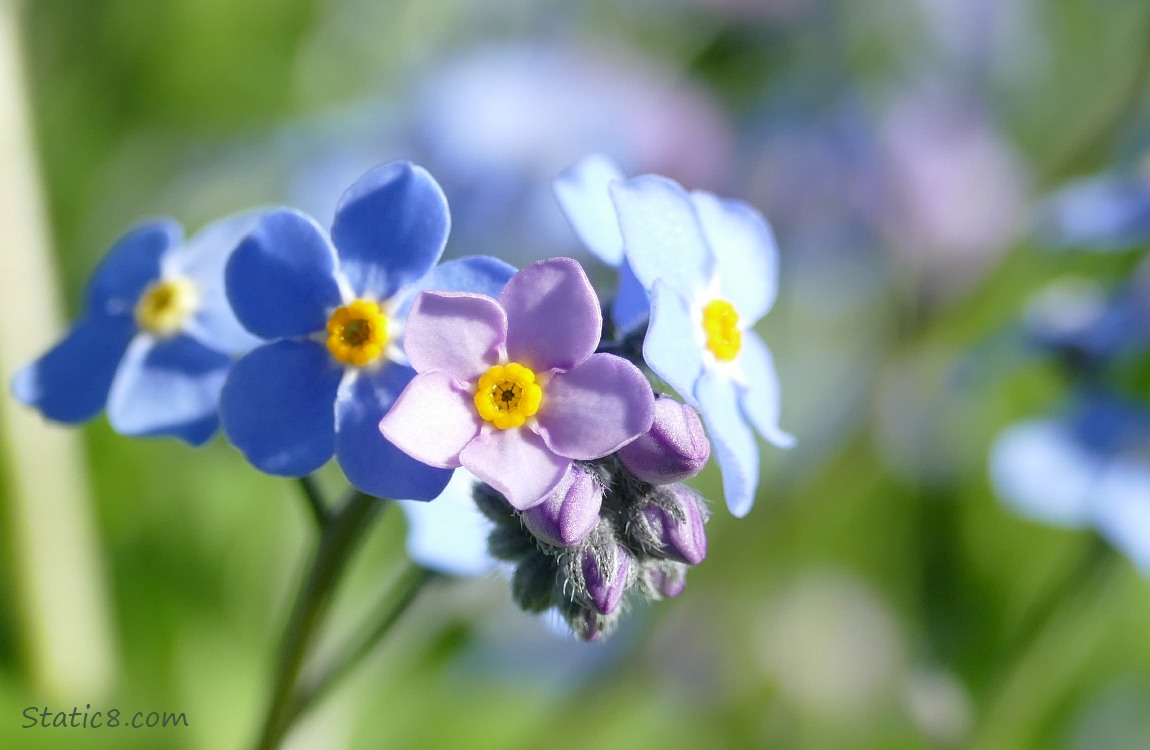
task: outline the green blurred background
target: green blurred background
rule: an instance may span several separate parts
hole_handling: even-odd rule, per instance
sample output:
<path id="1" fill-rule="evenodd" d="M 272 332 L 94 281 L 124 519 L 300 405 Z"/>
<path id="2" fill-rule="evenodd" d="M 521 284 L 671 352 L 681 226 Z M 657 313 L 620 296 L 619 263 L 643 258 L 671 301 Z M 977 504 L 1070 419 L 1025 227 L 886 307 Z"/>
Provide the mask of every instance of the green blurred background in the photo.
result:
<path id="1" fill-rule="evenodd" d="M 1017 325 L 1029 296 L 1054 278 L 1119 279 L 1138 259 L 1127 255 L 1050 254 L 1031 246 L 1027 207 L 1035 196 L 1105 166 L 1138 126 L 1150 92 L 1150 4 L 1138 0 L 3 0 L 20 47 L 40 185 L 15 183 L 11 171 L 0 198 L 43 188 L 55 281 L 70 317 L 80 306 L 85 278 L 120 231 L 143 216 L 173 214 L 189 228 L 250 205 L 295 201 L 310 190 L 333 202 L 362 160 L 426 159 L 461 216 L 486 168 L 515 175 L 511 210 L 550 201 L 548 180 L 579 148 L 610 151 L 634 170 L 661 168 L 692 185 L 753 201 L 778 228 L 784 271 L 781 302 L 759 328 L 775 352 L 784 391 L 783 423 L 800 445 L 787 453 L 768 447 L 757 508 L 745 520 L 723 510 L 717 471 L 706 471 L 696 485 L 716 503 L 707 558 L 678 600 L 638 607 L 607 645 L 570 644 L 511 607 L 503 578 L 439 582 L 410 611 L 386 645 L 301 726 L 290 746 L 302 748 L 1150 748 L 1150 584 L 1116 556 L 1076 577 L 1082 562 L 1099 556 L 1088 532 L 1066 532 L 1018 519 L 992 495 L 986 472 L 987 447 L 1005 424 L 1040 413 L 1066 394 L 1059 372 L 1014 351 L 1002 334 Z M 50 596 L 79 597 L 67 580 L 97 591 L 83 618 L 62 625 L 66 636 L 102 653 L 104 663 L 44 667 L 25 613 L 28 567 L 13 459 L 4 462 L 3 576 L 0 576 L 0 748 L 246 748 L 254 739 L 294 582 L 315 534 L 295 486 L 255 472 L 220 438 L 196 452 L 173 441 L 132 441 L 115 436 L 101 418 L 79 431 L 92 508 L 78 530 L 92 550 L 51 550 L 84 570 L 65 577 Z M 616 118 L 608 112 L 573 137 L 564 123 L 605 105 L 593 96 L 542 117 L 537 150 L 506 167 L 480 145 L 464 158 L 441 146 L 436 132 L 472 125 L 465 107 L 452 121 L 428 97 L 458 101 L 436 70 L 480 70 L 468 55 L 511 45 L 560 50 L 569 64 L 642 69 L 639 84 L 599 71 L 576 91 L 647 85 L 687 87 L 688 110 Z M 402 566 L 404 520 L 390 513 L 358 561 L 337 609 L 337 628 L 362 612 Z M 190 726 L 165 730 L 22 729 L 24 707 L 186 711 Z M 665 136 L 641 127 L 621 142 L 612 128 L 634 125 L 634 117 L 680 117 L 689 137 L 669 157 L 638 148 Z M 11 281 L 0 296 L 0 313 L 46 349 L 60 332 L 31 318 Z M 527 223 L 503 249 L 520 259 L 575 245 Z M 498 251 L 506 213 L 477 211 Z M 477 90 L 497 90 L 514 66 L 496 68 Z M 476 232 L 452 240 L 457 255 L 485 241 Z"/>

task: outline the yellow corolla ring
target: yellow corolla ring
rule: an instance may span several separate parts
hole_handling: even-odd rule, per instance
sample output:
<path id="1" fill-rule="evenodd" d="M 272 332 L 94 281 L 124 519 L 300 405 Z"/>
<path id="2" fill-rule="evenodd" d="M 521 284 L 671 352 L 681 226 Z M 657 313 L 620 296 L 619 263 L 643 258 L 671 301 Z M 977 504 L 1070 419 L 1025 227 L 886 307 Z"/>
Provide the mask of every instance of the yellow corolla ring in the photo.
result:
<path id="1" fill-rule="evenodd" d="M 339 307 L 330 317 L 327 324 L 327 347 L 334 358 L 341 362 L 359 367 L 364 367 L 376 361 L 382 354 L 389 340 L 388 319 L 377 303 L 361 299 L 357 299 L 347 305 Z"/>
<path id="2" fill-rule="evenodd" d="M 187 319 L 199 308 L 200 296 L 196 285 L 189 279 L 182 277 L 157 280 L 147 287 L 134 308 L 135 321 L 140 329 L 159 337 L 169 337 L 179 332 Z"/>
<path id="3" fill-rule="evenodd" d="M 521 426 L 539 410 L 543 395 L 542 389 L 536 381 L 535 373 L 530 369 L 512 361 L 505 365 L 493 366 L 479 379 L 473 401 L 480 416 L 501 430 Z"/>
<path id="4" fill-rule="evenodd" d="M 739 316 L 733 305 L 725 300 L 717 299 L 707 304 L 703 309 L 702 323 L 708 350 L 721 362 L 733 361 L 741 351 L 742 339 L 741 331 L 738 326 Z"/>

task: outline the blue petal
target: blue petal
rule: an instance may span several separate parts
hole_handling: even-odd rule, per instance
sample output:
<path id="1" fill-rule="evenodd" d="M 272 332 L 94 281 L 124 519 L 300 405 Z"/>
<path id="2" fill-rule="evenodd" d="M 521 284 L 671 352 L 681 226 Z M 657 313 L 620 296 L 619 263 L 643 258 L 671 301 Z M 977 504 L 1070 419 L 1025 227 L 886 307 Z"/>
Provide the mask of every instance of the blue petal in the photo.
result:
<path id="1" fill-rule="evenodd" d="M 766 440 L 779 447 L 788 448 L 794 446 L 795 438 L 779 427 L 780 410 L 780 387 L 772 356 L 768 348 L 752 330 L 743 332 L 743 348 L 738 361 L 744 373 L 746 382 L 741 391 L 741 403 L 746 416 L 754 427 Z"/>
<path id="2" fill-rule="evenodd" d="M 267 339 L 302 336 L 324 329 L 331 310 L 341 304 L 340 290 L 335 279 L 336 260 L 334 251 L 323 231 L 310 217 L 290 209 L 280 209 L 264 213 L 254 230 L 239 244 L 227 264 L 225 275 L 227 297 L 238 319 L 250 332 Z"/>
<path id="3" fill-rule="evenodd" d="M 378 424 L 415 373 L 411 368 L 389 362 L 376 372 L 360 371 L 357 377 L 349 378 L 340 391 L 337 406 L 336 450 L 337 458 L 349 482 L 365 493 L 384 498 L 428 501 L 438 496 L 451 478 L 452 470 L 434 468 L 413 459 L 384 438 Z"/>
<path id="4" fill-rule="evenodd" d="M 1082 527 L 1090 522 L 1092 498 L 1102 465 L 1100 458 L 1080 447 L 1063 423 L 1052 420 L 1037 420 L 1011 426 L 996 439 L 991 449 L 989 465 L 992 483 L 998 496 L 1022 516 L 1051 524 L 1070 527 Z"/>
<path id="5" fill-rule="evenodd" d="M 1143 575 L 1150 575 L 1150 466 L 1140 461 L 1124 459 L 1114 462 L 1103 474 L 1096 488 L 1095 518 L 1100 532 L 1135 564 Z"/>
<path id="6" fill-rule="evenodd" d="M 649 367 L 673 388 L 688 404 L 698 407 L 696 396 L 696 384 L 703 372 L 702 350 L 699 339 L 694 330 L 697 325 L 685 300 L 660 281 L 653 288 L 651 320 L 644 340 L 643 355 Z"/>
<path id="7" fill-rule="evenodd" d="M 773 305 L 777 294 L 779 257 L 774 235 L 764 218 L 753 208 L 742 202 L 720 199 L 706 192 L 693 192 L 692 197 L 702 228 L 715 259 L 720 288 L 720 296 L 733 303 L 742 320 L 751 325 L 765 315 Z"/>
<path id="8" fill-rule="evenodd" d="M 335 398 L 345 370 L 336 364 L 322 344 L 310 341 L 282 340 L 257 348 L 237 362 L 232 368 L 222 391 L 220 414 L 225 434 L 255 467 L 266 473 L 287 476 L 303 476 L 320 467 L 332 456 L 335 446 Z"/>
<path id="9" fill-rule="evenodd" d="M 410 558 L 424 567 L 451 575 L 464 576 L 479 576 L 491 572 L 497 564 L 487 551 L 487 540 L 493 524 L 476 508 L 471 493 L 478 480 L 464 469 L 458 469 L 441 495 L 432 502 L 401 501 L 399 505 L 407 517 L 409 525 L 406 547 Z"/>
<path id="10" fill-rule="evenodd" d="M 624 261 L 619 269 L 619 284 L 612 305 L 612 320 L 617 330 L 624 333 L 637 328 L 648 319 L 650 312 L 650 305 L 648 299 L 648 294 L 636 277 L 628 262 Z"/>
<path id="11" fill-rule="evenodd" d="M 14 396 L 23 403 L 36 408 L 48 419 L 68 423 L 78 423 L 92 418 L 102 410 L 118 366 L 136 331 L 133 319 L 127 316 L 108 317 L 93 316 L 79 320 L 63 340 L 38 360 L 19 371 L 13 379 L 11 386 Z"/>
<path id="12" fill-rule="evenodd" d="M 702 415 L 712 442 L 722 476 L 727 505 L 734 517 L 745 517 L 754 504 L 759 476 L 759 453 L 757 441 L 745 422 L 739 408 L 737 386 L 719 371 L 709 371 L 700 381 L 697 389 Z"/>
<path id="13" fill-rule="evenodd" d="M 561 174 L 553 183 L 554 193 L 568 220 L 585 246 L 601 260 L 612 267 L 618 267 L 623 261 L 623 239 L 609 189 L 610 183 L 623 180 L 624 176 L 620 168 L 610 158 L 597 154 L 584 159 Z"/>
<path id="14" fill-rule="evenodd" d="M 342 270 L 357 295 L 388 299 L 404 287 L 422 278 L 438 261 L 447 239 L 450 221 L 446 199 L 437 183 L 425 170 L 408 162 L 398 161 L 373 169 L 348 189 L 337 208 L 332 230 L 332 240 L 338 250 Z"/>
<path id="15" fill-rule="evenodd" d="M 400 321 L 405 320 L 412 304 L 419 292 L 427 290 L 458 292 L 469 292 L 485 295 L 497 300 L 503 288 L 516 271 L 514 267 L 501 260 L 488 256 L 470 256 L 442 263 L 437 266 L 421 279 L 404 290 L 404 299 L 395 313 L 396 319 Z"/>
<path id="16" fill-rule="evenodd" d="M 250 211 L 214 222 L 202 228 L 181 246 L 175 249 L 163 259 L 163 276 L 168 277 L 186 277 L 195 283 L 200 301 L 199 309 L 185 325 L 185 332 L 209 348 L 235 355 L 245 353 L 261 343 L 261 339 L 248 332 L 238 321 L 226 297 L 224 278 L 227 263 L 240 241 L 255 228 L 264 212 Z"/>
<path id="17" fill-rule="evenodd" d="M 650 175 L 612 184 L 610 188 L 625 244 L 626 257 L 638 279 L 646 289 L 651 289 L 656 279 L 661 279 L 687 300 L 693 300 L 697 292 L 707 287 L 715 271 L 714 262 L 690 196 L 676 183 L 665 178 Z"/>
<path id="18" fill-rule="evenodd" d="M 220 393 L 232 360 L 227 356 L 204 346 L 187 335 L 158 341 L 149 336 L 137 336 L 129 347 L 112 383 L 107 402 L 107 414 L 110 425 L 119 434 L 138 437 L 170 435 L 195 445 L 205 442 L 215 431 Z"/>
<path id="19" fill-rule="evenodd" d="M 178 223 L 168 218 L 139 224 L 122 236 L 105 256 L 93 274 L 87 290 L 86 307 L 89 313 L 100 315 L 117 315 L 132 314 L 139 297 L 146 287 L 160 276 L 161 258 L 169 249 L 179 244 L 182 238 L 182 231 Z"/>

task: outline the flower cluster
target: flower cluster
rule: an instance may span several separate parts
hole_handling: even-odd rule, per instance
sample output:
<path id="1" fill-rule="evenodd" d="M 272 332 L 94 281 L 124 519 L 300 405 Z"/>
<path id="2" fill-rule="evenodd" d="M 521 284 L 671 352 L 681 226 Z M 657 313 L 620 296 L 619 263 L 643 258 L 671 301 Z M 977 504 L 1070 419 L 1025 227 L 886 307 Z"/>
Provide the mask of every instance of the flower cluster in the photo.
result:
<path id="1" fill-rule="evenodd" d="M 681 483 L 705 467 L 714 441 L 731 511 L 744 516 L 753 502 L 758 480 L 758 448 L 748 424 L 781 446 L 792 439 L 778 428 L 778 386 L 769 352 L 751 328 L 774 300 L 777 254 L 767 223 L 752 209 L 651 176 L 625 181 L 607 161 L 592 158 L 558 182 L 557 193 L 579 235 L 623 274 L 606 326 L 599 297 L 581 266 L 569 257 L 540 260 L 519 271 L 490 256 L 439 262 L 451 228 L 446 198 L 434 179 L 421 167 L 399 161 L 373 169 L 345 191 L 329 231 L 290 207 L 247 214 L 211 225 L 184 244 L 168 220 L 142 224 L 119 241 L 92 279 L 84 314 L 63 342 L 15 377 L 14 395 L 55 421 L 82 422 L 106 407 L 114 430 L 132 436 L 170 435 L 200 445 L 219 427 L 253 466 L 269 474 L 302 478 L 335 458 L 350 483 L 366 496 L 430 502 L 441 495 L 460 466 L 479 479 L 473 501 L 495 525 L 486 546 L 493 557 L 514 563 L 513 598 L 529 612 L 555 608 L 583 639 L 595 639 L 613 628 L 629 591 L 651 599 L 678 596 L 688 568 L 705 558 L 707 509 L 701 497 Z M 678 392 L 685 404 L 651 387 L 660 378 Z M 469 568 L 458 553 L 444 567 Z"/>

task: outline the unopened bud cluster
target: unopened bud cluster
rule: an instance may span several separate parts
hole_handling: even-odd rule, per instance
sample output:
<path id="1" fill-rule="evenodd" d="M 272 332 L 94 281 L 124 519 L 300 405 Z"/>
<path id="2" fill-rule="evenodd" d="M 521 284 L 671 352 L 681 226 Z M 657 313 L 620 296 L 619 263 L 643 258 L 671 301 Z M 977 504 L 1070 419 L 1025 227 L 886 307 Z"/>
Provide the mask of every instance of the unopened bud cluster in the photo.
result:
<path id="1" fill-rule="evenodd" d="M 709 458 L 710 448 L 696 411 L 666 396 L 656 400 L 656 416 L 650 431 L 613 455 L 595 461 L 575 463 L 554 491 L 535 507 L 517 512 L 502 495 L 484 483 L 477 486 L 474 497 L 480 510 L 496 524 L 488 540 L 492 556 L 515 564 L 511 592 L 516 603 L 527 612 L 541 612 L 555 607 L 578 637 L 593 641 L 608 633 L 616 624 L 628 594 L 652 600 L 678 596 L 684 590 L 687 568 L 704 560 L 707 546 L 704 525 L 710 515 L 702 498 L 679 481 L 698 473 Z"/>

